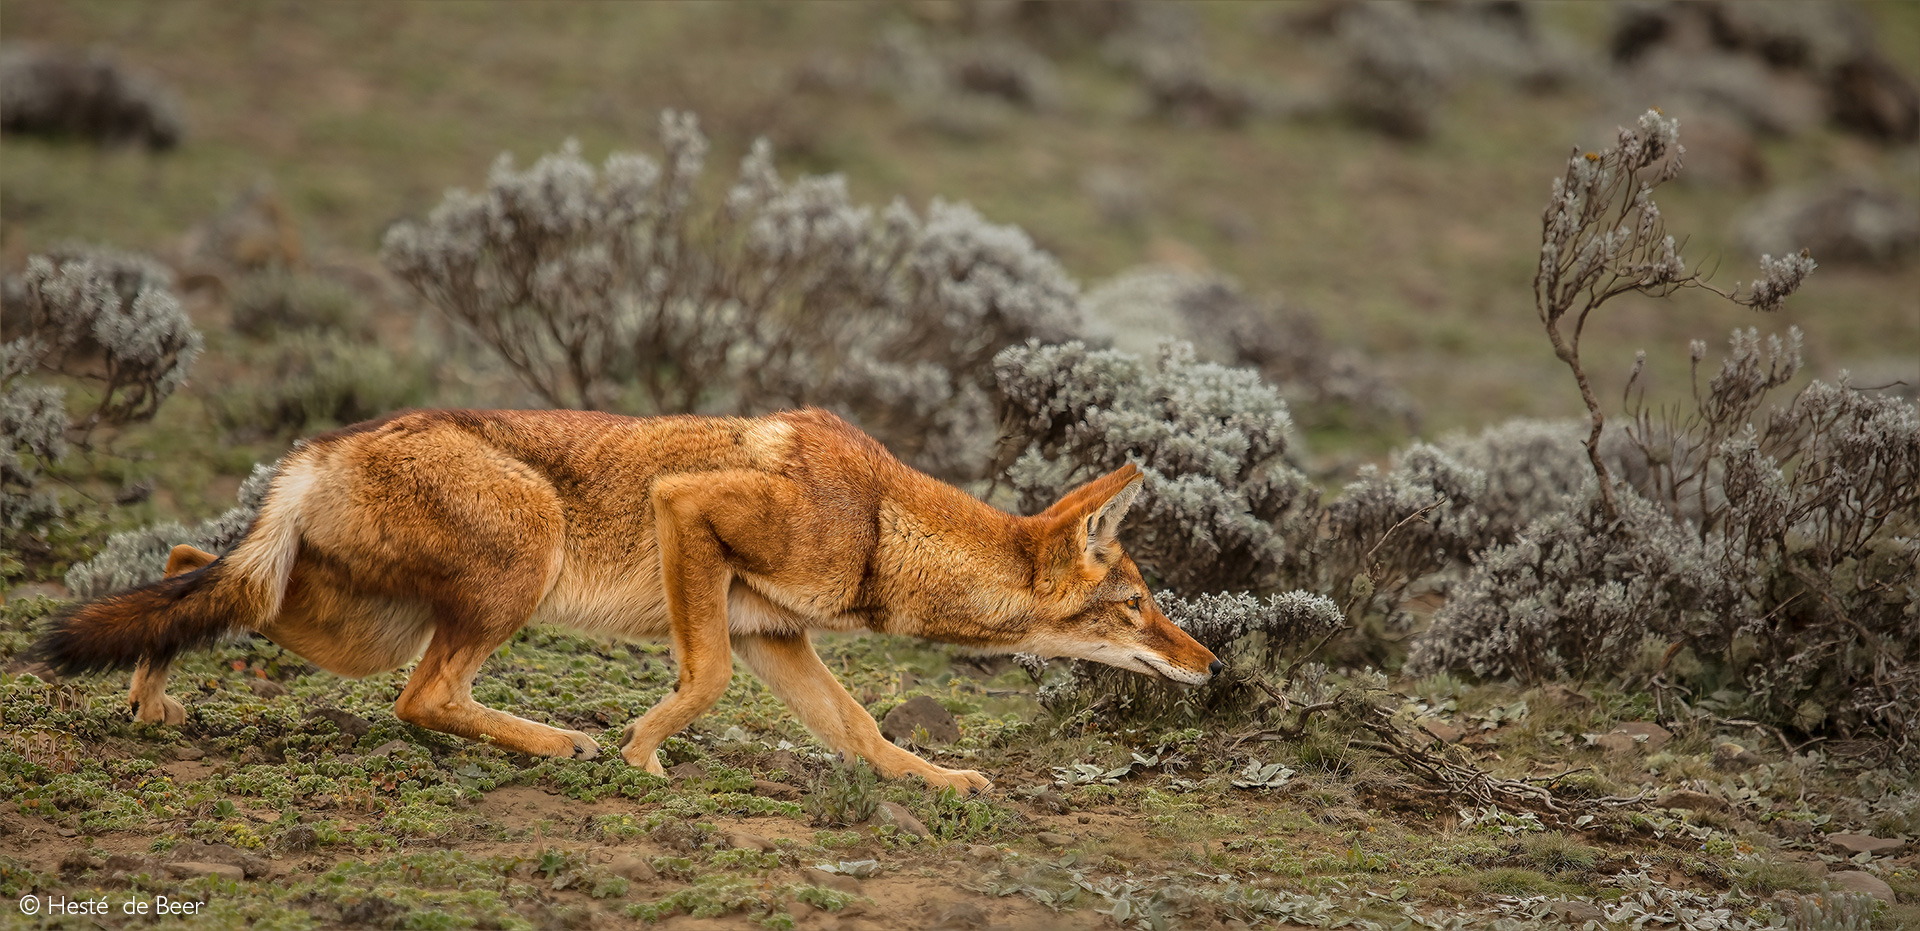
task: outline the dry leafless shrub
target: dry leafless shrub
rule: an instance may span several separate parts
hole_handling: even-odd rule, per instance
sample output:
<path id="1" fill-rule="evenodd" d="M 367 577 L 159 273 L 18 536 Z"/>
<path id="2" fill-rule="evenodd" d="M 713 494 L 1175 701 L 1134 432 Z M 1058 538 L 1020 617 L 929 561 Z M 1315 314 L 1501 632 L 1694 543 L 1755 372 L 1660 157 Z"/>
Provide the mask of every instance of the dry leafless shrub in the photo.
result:
<path id="1" fill-rule="evenodd" d="M 1632 128 L 1621 128 L 1615 145 L 1596 152 L 1574 152 L 1562 177 L 1554 179 L 1551 199 L 1543 212 L 1541 253 L 1534 283 L 1537 310 L 1558 358 L 1570 367 L 1591 418 L 1587 449 L 1597 477 L 1603 510 L 1617 517 L 1612 478 L 1600 452 L 1605 418 L 1580 357 L 1581 343 L 1591 313 L 1625 292 L 1664 296 L 1682 288 L 1701 287 L 1758 310 L 1775 310 L 1803 281 L 1816 265 L 1805 253 L 1778 259 L 1762 256 L 1763 278 L 1754 281 L 1746 292 L 1720 292 L 1683 264 L 1675 238 L 1666 234 L 1664 220 L 1651 195 L 1654 188 L 1677 175 L 1681 165 L 1677 123 L 1656 111 L 1647 111 Z"/>
<path id="2" fill-rule="evenodd" d="M 881 210 L 855 205 L 840 176 L 780 178 L 766 143 L 756 143 L 724 199 L 714 202 L 699 190 L 708 145 L 691 116 L 669 113 L 662 118 L 663 161 L 631 153 L 612 154 L 598 173 L 571 146 L 522 172 L 502 157 L 484 193 L 453 192 L 425 221 L 402 223 L 389 232 L 382 255 L 388 267 L 448 316 L 470 328 L 545 402 L 567 408 L 743 412 L 812 403 L 839 410 L 924 468 L 949 476 L 976 474 L 989 455 L 992 415 L 986 376 L 995 352 L 1030 338 L 1061 338 L 1075 326 L 1077 285 L 1021 231 L 987 222 L 969 207 L 934 200 L 923 216 L 898 201 Z"/>
<path id="3" fill-rule="evenodd" d="M 1920 415 L 1903 399 L 1816 382 L 1768 414 L 1768 395 L 1791 382 L 1800 369 L 1799 333 L 1762 342 L 1756 330 L 1736 331 L 1720 371 L 1702 383 L 1703 342 L 1693 344 L 1694 386 L 1691 402 L 1655 409 L 1635 392 L 1642 359 L 1629 380 L 1627 428 L 1616 433 L 1632 449 L 1603 454 L 1601 412 L 1578 361 L 1578 335 L 1587 315 L 1612 296 L 1634 290 L 1659 294 L 1704 283 L 1684 270 L 1648 194 L 1673 168 L 1635 185 L 1633 178 L 1675 144 L 1672 124 L 1650 112 L 1637 130 L 1622 131 L 1619 149 L 1575 157 L 1548 210 L 1537 290 L 1543 320 L 1558 354 L 1573 369 L 1591 413 L 1586 452 L 1597 481 L 1570 504 L 1529 521 L 1512 541 L 1486 550 L 1414 648 L 1407 667 L 1415 674 L 1452 668 L 1526 680 L 1619 672 L 1648 637 L 1682 648 L 1745 685 L 1740 709 L 1801 729 L 1880 734 L 1905 746 L 1920 729 L 1920 652 Z M 1803 256 L 1762 260 L 1763 277 L 1729 298 L 1756 309 L 1776 309 L 1815 266 Z M 1615 487 L 1616 470 L 1632 481 Z M 1571 314 L 1571 339 L 1560 326 Z"/>

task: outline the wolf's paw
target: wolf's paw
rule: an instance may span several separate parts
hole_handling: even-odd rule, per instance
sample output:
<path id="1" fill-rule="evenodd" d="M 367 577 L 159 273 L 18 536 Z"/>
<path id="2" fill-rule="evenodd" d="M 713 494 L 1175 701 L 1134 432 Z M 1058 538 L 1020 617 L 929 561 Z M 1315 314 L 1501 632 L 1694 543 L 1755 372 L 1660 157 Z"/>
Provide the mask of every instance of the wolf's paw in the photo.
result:
<path id="1" fill-rule="evenodd" d="M 992 784 L 990 780 L 979 772 L 968 770 L 954 770 L 935 767 L 932 772 L 921 774 L 930 786 L 936 789 L 949 787 L 965 794 L 983 794 L 991 790 Z"/>
<path id="2" fill-rule="evenodd" d="M 638 732 L 639 721 L 635 720 L 623 730 L 619 745 L 624 759 L 631 765 L 639 767 L 656 776 L 665 776 L 665 770 L 656 749 L 643 752 L 634 742 Z"/>
<path id="3" fill-rule="evenodd" d="M 174 726 L 183 725 L 186 721 L 186 712 L 184 706 L 178 701 L 162 693 L 155 699 L 142 700 L 134 699 L 130 701 L 130 706 L 137 721 L 141 723 Z"/>
<path id="4" fill-rule="evenodd" d="M 597 758 L 600 754 L 601 750 L 596 740 L 591 736 L 581 732 L 564 730 L 559 733 L 565 736 L 571 738 L 573 746 L 571 758 L 581 760 L 589 760 Z"/>

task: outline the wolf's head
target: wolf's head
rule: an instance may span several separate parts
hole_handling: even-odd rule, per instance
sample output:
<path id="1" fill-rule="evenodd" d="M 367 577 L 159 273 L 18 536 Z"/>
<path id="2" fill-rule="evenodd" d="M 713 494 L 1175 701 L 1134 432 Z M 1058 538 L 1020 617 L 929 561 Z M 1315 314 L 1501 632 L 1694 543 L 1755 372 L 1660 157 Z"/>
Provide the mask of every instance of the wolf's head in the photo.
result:
<path id="1" fill-rule="evenodd" d="M 1144 476 L 1136 466 L 1130 464 L 1072 491 L 1043 513 L 1027 518 L 1034 543 L 1034 590 L 1043 606 L 1025 641 L 1016 648 L 1046 656 L 1084 658 L 1186 684 L 1204 684 L 1222 666 L 1213 653 L 1171 622 L 1156 605 L 1137 566 L 1116 541 L 1119 523 L 1143 488 Z"/>

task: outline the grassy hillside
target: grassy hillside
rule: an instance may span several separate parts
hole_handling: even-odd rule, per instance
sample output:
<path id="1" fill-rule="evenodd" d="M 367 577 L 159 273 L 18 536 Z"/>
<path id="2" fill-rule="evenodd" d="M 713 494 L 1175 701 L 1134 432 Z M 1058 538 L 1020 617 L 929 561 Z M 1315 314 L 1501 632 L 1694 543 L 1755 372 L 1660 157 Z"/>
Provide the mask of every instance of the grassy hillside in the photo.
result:
<path id="1" fill-rule="evenodd" d="M 59 580 L 116 530 L 207 518 L 231 506 L 244 477 L 303 436 L 402 406 L 538 406 L 501 363 L 388 274 L 377 255 L 390 225 L 428 214 L 450 188 L 479 189 L 503 152 L 523 167 L 574 138 L 591 161 L 621 150 L 657 154 L 661 110 L 694 111 L 713 143 L 707 178 L 716 193 L 757 137 L 772 140 L 783 173 L 842 173 L 857 203 L 967 201 L 993 222 L 1020 226 L 1087 289 L 1146 263 L 1229 275 L 1281 320 L 1311 322 L 1413 402 L 1412 419 L 1308 418 L 1302 466 L 1328 494 L 1409 441 L 1526 417 L 1580 416 L 1581 398 L 1542 335 L 1531 291 L 1549 185 L 1574 147 L 1597 148 L 1649 106 L 1671 107 L 1695 153 L 1659 202 L 1687 257 L 1727 288 L 1757 275 L 1734 227 L 1768 193 L 1851 178 L 1920 198 L 1920 147 L 1871 141 L 1815 115 L 1774 133 L 1741 130 L 1656 81 L 1629 81 L 1604 52 L 1617 10 L 1601 3 L 1529 6 L 1559 69 L 1547 86 L 1458 58 L 1422 139 L 1383 135 L 1335 106 L 1348 55 L 1319 4 L 1194 3 L 1163 7 L 1141 41 L 1196 53 L 1215 83 L 1252 101 L 1239 123 L 1159 114 L 1128 47 L 1069 33 L 1018 33 L 1043 60 L 1043 104 L 915 89 L 912 56 L 964 53 L 1014 27 L 975 22 L 994 3 L 435 3 L 8 0 L 0 40 L 106 50 L 176 91 L 187 129 L 179 148 L 159 154 L 8 134 L 0 164 L 0 273 L 74 240 L 150 252 L 178 271 L 185 307 L 208 344 L 189 381 L 152 422 L 106 432 L 50 473 L 69 515 L 34 551 L 0 558 L 0 928 L 903 928 L 1847 928 L 1920 927 L 1920 806 L 1910 746 L 1750 721 L 1716 660 L 1653 641 L 1612 674 L 1536 686 L 1385 675 L 1464 570 L 1411 594 L 1402 611 L 1255 688 L 1231 726 L 1182 706 L 1156 719 L 1100 701 L 1042 703 L 1064 674 L 891 637 L 821 637 L 825 661 L 877 717 L 920 695 L 953 713 L 961 739 L 919 752 L 991 776 L 995 792 L 970 799 L 887 781 L 824 751 L 744 667 L 717 708 L 667 744 L 665 781 L 607 754 L 595 762 L 535 761 L 404 724 L 390 711 L 407 671 L 346 681 L 258 637 L 181 659 L 170 690 L 189 710 L 181 728 L 133 723 L 121 674 L 60 680 L 21 654 L 68 593 Z M 1763 318 L 1703 292 L 1623 297 L 1593 319 L 1584 355 L 1610 410 L 1640 349 L 1652 404 L 1686 397 L 1689 341 L 1721 347 L 1734 327 L 1806 331 L 1806 381 L 1853 369 L 1863 384 L 1920 383 L 1920 263 L 1911 249 L 1887 264 L 1826 262 L 1781 312 Z M 490 706 L 598 736 L 604 748 L 675 683 L 669 649 L 527 630 L 485 665 L 475 695 Z M 1860 4 L 1879 51 L 1911 77 L 1920 58 L 1920 3 Z M 48 918 L 21 905 L 27 895 L 194 902 L 193 915 Z M 1903 842 L 1864 853 L 1845 847 L 1848 833 Z"/>

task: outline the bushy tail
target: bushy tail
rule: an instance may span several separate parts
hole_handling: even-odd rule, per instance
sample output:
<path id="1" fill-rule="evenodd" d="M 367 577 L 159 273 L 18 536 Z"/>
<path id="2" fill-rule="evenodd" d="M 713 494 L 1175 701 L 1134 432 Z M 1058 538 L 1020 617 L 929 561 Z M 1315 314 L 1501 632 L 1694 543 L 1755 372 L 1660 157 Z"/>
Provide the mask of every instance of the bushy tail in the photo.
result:
<path id="1" fill-rule="evenodd" d="M 276 501 L 272 492 L 243 541 L 230 554 L 198 569 L 64 609 L 55 614 L 29 653 L 63 676 L 115 669 L 131 669 L 143 661 L 159 667 L 183 650 L 207 646 L 233 631 L 260 627 L 278 613 L 299 544 L 297 501 Z"/>

